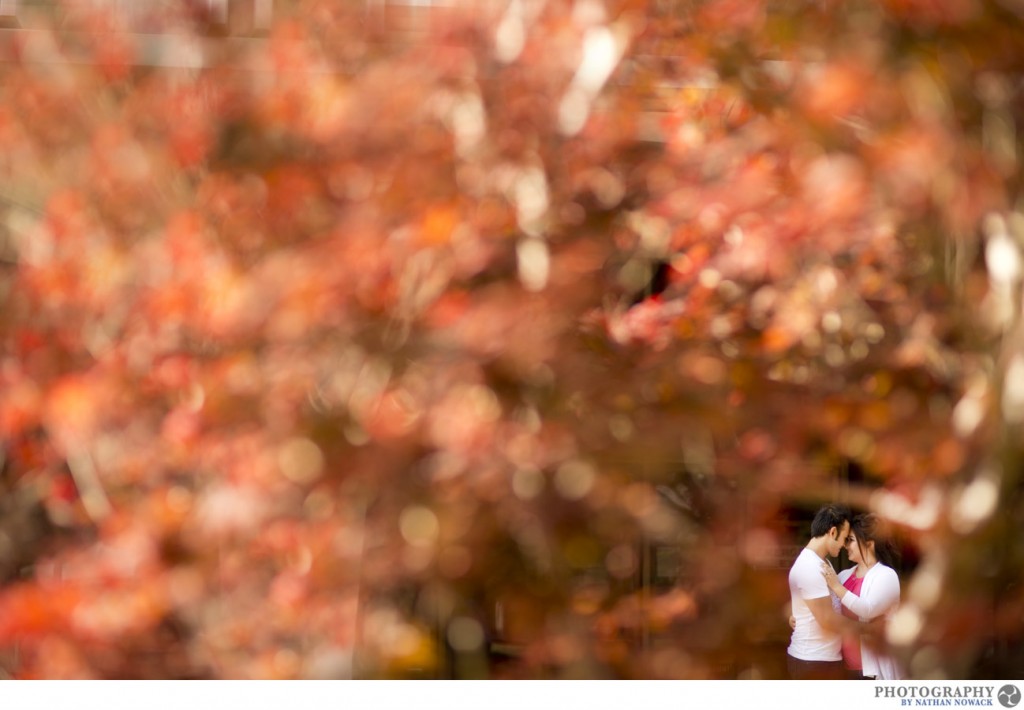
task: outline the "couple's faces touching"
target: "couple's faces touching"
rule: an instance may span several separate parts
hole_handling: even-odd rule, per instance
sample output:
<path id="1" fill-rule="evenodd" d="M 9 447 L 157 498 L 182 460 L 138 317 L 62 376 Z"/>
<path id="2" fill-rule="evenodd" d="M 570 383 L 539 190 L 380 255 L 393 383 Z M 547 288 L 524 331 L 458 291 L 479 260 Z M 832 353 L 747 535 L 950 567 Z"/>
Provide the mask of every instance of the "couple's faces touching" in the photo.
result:
<path id="1" fill-rule="evenodd" d="M 864 557 L 862 546 L 850 528 L 849 523 L 844 523 L 842 530 L 833 527 L 830 532 L 828 543 L 829 555 L 833 557 L 837 557 L 841 549 L 845 546 L 850 561 L 857 564 L 868 562 Z M 874 543 L 870 541 L 867 545 L 867 551 L 873 554 Z"/>

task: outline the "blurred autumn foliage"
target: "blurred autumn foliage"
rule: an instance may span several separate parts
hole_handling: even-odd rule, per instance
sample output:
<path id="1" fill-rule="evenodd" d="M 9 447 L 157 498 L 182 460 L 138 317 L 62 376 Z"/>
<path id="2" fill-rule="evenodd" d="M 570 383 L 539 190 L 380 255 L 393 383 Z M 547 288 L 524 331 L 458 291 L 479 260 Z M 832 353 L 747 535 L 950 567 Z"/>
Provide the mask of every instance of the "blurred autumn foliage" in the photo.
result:
<path id="1" fill-rule="evenodd" d="M 1024 6 L 1017 0 L 575 0 L 498 0 L 416 8 L 378 1 L 223 2 L 140 2 L 130 13 L 101 2 L 21 3 L 19 28 L 0 30 L 0 451 L 0 670 L 15 678 L 759 678 L 781 674 L 786 639 L 787 565 L 806 535 L 800 515 L 836 498 L 887 517 L 915 561 L 904 569 L 903 606 L 887 638 L 915 678 L 1017 677 L 1024 664 L 1024 561 L 1021 438 L 1024 403 L 1019 159 L 1024 111 Z"/>

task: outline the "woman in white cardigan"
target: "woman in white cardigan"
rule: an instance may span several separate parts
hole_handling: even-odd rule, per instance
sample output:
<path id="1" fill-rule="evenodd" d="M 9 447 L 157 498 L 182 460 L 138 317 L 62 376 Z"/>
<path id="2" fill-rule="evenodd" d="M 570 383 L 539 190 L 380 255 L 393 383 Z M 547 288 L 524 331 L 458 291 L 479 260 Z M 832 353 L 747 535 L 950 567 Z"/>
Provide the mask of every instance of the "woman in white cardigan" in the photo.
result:
<path id="1" fill-rule="evenodd" d="M 900 580 L 892 566 L 894 556 L 891 543 L 879 534 L 877 517 L 871 513 L 854 516 L 847 542 L 848 557 L 857 565 L 842 571 L 838 577 L 830 565 L 826 565 L 823 572 L 832 592 L 837 595 L 845 614 L 862 622 L 870 622 L 880 618 L 887 622 L 897 610 L 900 599 Z M 854 675 L 882 680 L 896 680 L 905 677 L 894 660 L 858 638 L 845 640 L 843 646 L 844 660 Z"/>

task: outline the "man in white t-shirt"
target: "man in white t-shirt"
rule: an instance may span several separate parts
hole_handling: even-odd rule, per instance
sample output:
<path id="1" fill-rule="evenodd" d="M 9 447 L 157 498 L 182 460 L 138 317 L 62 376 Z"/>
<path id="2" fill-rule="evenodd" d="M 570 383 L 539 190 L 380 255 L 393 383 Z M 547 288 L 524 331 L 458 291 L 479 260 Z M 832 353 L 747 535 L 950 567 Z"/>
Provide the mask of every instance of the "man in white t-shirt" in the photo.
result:
<path id="1" fill-rule="evenodd" d="M 850 528 L 851 512 L 843 506 L 827 505 L 817 512 L 811 526 L 811 539 L 796 559 L 789 572 L 792 615 L 795 620 L 791 642 L 787 650 L 787 668 L 790 679 L 844 679 L 844 674 L 841 651 L 840 616 L 833 608 L 831 594 L 822 572 L 823 564 L 828 564 L 826 556 L 836 557 L 845 544 Z"/>

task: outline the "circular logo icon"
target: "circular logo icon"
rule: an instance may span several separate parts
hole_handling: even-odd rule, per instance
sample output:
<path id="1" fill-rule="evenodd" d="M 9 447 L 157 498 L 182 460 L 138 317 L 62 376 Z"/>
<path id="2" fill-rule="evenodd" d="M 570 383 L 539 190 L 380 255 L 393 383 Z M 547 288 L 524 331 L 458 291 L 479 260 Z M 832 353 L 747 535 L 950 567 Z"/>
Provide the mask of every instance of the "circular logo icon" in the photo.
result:
<path id="1" fill-rule="evenodd" d="M 1021 691 L 1016 685 L 1004 685 L 998 692 L 997 697 L 1000 703 L 1003 707 L 1010 708 L 1016 707 L 1020 703 L 1021 697 Z"/>

